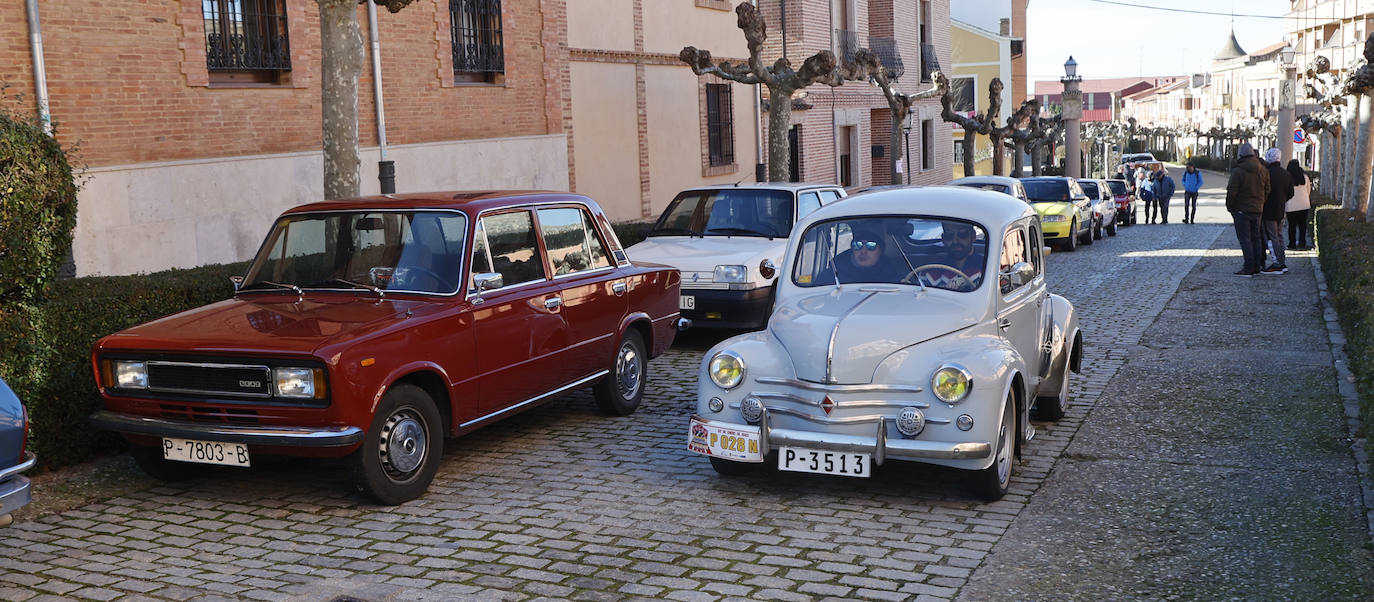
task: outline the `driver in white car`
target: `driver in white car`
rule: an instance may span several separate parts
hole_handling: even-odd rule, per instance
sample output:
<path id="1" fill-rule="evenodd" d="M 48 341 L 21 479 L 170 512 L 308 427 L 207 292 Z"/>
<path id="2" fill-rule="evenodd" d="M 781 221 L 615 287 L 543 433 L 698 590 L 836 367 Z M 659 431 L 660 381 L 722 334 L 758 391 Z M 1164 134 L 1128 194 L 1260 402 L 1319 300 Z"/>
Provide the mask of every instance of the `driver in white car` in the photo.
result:
<path id="1" fill-rule="evenodd" d="M 952 267 L 960 273 L 955 273 L 938 265 L 932 266 L 928 264 L 920 268 L 925 283 L 931 286 L 959 291 L 972 291 L 978 287 L 983 277 L 984 257 L 982 253 L 974 253 L 976 230 L 972 225 L 951 221 L 944 221 L 941 236 L 943 255 L 938 261 L 948 267 Z"/>

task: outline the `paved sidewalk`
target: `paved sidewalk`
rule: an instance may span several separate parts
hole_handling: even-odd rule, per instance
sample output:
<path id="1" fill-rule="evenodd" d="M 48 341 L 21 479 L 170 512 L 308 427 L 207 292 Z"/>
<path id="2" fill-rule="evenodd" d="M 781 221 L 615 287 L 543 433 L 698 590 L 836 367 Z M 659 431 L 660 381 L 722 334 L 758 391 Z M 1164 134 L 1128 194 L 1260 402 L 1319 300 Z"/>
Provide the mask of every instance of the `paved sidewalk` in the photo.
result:
<path id="1" fill-rule="evenodd" d="M 1374 594 L 1374 572 L 1355 462 L 1352 456 L 1313 275 L 1311 253 L 1289 254 L 1290 274 L 1246 279 L 1232 275 L 1242 259 L 1227 228 L 1181 283 L 1178 291 L 1136 345 L 1121 349 L 1127 360 L 1094 405 L 1044 484 L 958 595 L 961 600 L 1027 599 L 1248 599 L 1367 600 Z"/>

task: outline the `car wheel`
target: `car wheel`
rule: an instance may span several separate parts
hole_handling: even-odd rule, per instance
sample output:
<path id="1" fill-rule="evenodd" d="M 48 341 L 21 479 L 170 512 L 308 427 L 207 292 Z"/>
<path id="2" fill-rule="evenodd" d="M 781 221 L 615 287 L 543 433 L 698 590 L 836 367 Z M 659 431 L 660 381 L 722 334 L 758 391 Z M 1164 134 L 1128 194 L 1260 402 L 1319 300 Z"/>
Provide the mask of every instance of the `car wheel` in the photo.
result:
<path id="1" fill-rule="evenodd" d="M 1092 240 L 1099 240 L 1103 238 L 1103 232 L 1104 228 L 1101 220 L 1097 220 L 1094 224 L 1092 231 Z"/>
<path id="2" fill-rule="evenodd" d="M 442 418 L 432 398 L 420 387 L 408 384 L 399 384 L 392 387 L 382 398 L 361 447 L 349 457 L 350 472 L 356 489 L 387 505 L 395 505 L 415 499 L 425 492 L 436 474 L 443 447 Z"/>
<path id="3" fill-rule="evenodd" d="M 1008 392 L 1004 407 L 992 464 L 988 467 L 977 472 L 974 481 L 977 496 L 986 501 L 991 502 L 999 500 L 1007 493 L 1014 467 L 1014 459 L 1016 430 L 1016 411 L 1013 394 Z"/>
<path id="4" fill-rule="evenodd" d="M 1106 232 L 1108 236 L 1115 237 L 1118 232 L 1118 225 L 1116 220 L 1114 216 L 1112 223 L 1107 227 Z"/>
<path id="5" fill-rule="evenodd" d="M 184 481 L 203 473 L 206 467 L 202 465 L 165 459 L 159 448 L 138 446 L 131 450 L 131 454 L 139 468 L 152 477 L 161 481 L 172 482 Z"/>
<path id="6" fill-rule="evenodd" d="M 610 368 L 610 373 L 594 387 L 594 396 L 602 412 L 612 415 L 621 416 L 633 413 L 640 404 L 647 378 L 647 358 L 641 336 L 633 327 L 625 333 L 616 349 Z"/>
<path id="7" fill-rule="evenodd" d="M 719 475 L 728 477 L 739 476 L 743 476 L 755 473 L 762 464 L 733 461 L 716 457 L 709 458 L 712 467 Z"/>
<path id="8" fill-rule="evenodd" d="M 1049 421 L 1057 421 L 1063 417 L 1069 404 L 1069 375 L 1068 356 L 1066 355 L 1063 373 L 1056 396 L 1046 396 L 1038 397 L 1036 401 L 1036 407 L 1037 418 Z"/>
<path id="9" fill-rule="evenodd" d="M 1089 245 L 1093 244 L 1093 223 L 1090 222 L 1089 226 L 1086 229 L 1081 236 L 1080 243 L 1084 245 Z"/>
<path id="10" fill-rule="evenodd" d="M 1071 224 L 1069 231 L 1068 236 L 1062 246 L 1066 252 L 1071 252 L 1076 250 L 1079 239 L 1077 231 L 1077 223 L 1075 219 Z"/>

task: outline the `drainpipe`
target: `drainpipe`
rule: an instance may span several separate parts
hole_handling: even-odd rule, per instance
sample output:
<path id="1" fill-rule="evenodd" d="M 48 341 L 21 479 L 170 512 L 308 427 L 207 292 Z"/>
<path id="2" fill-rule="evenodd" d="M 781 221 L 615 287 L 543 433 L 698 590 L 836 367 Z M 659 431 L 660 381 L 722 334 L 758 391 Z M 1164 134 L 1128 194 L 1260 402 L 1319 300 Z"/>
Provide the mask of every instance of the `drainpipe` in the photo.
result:
<path id="1" fill-rule="evenodd" d="M 380 158 L 378 165 L 378 175 L 381 194 L 395 194 L 395 162 L 387 159 L 387 148 L 381 65 L 376 6 L 374 2 L 367 2 L 367 7 L 371 47 L 377 129 Z"/>
<path id="2" fill-rule="evenodd" d="M 761 121 L 762 117 L 761 110 L 762 101 L 761 88 L 762 84 L 754 84 L 755 99 L 753 103 L 754 124 L 756 143 L 756 182 L 767 182 L 767 169 L 764 158 L 764 145 Z M 755 7 L 759 8 L 759 0 L 752 0 Z M 29 0 L 32 2 L 37 0 Z"/>
<path id="3" fill-rule="evenodd" d="M 45 132 L 51 136 L 52 131 L 44 58 L 42 46 L 42 39 L 37 0 L 26 0 L 26 4 L 31 47 L 38 113 Z"/>

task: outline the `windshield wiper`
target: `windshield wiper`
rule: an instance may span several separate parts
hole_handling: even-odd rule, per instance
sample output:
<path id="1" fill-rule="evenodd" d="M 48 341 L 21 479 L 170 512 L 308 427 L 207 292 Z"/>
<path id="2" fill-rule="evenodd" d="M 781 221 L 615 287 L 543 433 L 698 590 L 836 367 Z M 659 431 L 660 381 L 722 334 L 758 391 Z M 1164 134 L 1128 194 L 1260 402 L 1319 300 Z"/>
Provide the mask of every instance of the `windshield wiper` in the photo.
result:
<path id="1" fill-rule="evenodd" d="M 300 287 L 293 284 L 285 284 L 262 280 L 243 286 L 238 289 L 238 292 L 243 292 L 265 284 L 283 289 L 290 290 L 298 294 L 299 298 L 303 300 L 303 291 Z"/>
<path id="2" fill-rule="evenodd" d="M 734 234 L 760 236 L 771 238 L 776 236 L 772 234 L 747 228 L 731 227 L 708 228 L 705 233 L 718 233 L 728 235 Z"/>
<path id="3" fill-rule="evenodd" d="M 689 229 L 681 228 L 661 228 L 652 230 L 646 234 L 646 237 L 660 236 L 677 235 L 701 236 L 701 234 Z"/>
<path id="4" fill-rule="evenodd" d="M 335 282 L 342 283 L 354 287 L 368 290 L 378 295 L 380 299 L 385 299 L 385 292 L 378 287 L 340 278 L 334 278 L 319 284 L 325 284 Z"/>

